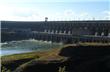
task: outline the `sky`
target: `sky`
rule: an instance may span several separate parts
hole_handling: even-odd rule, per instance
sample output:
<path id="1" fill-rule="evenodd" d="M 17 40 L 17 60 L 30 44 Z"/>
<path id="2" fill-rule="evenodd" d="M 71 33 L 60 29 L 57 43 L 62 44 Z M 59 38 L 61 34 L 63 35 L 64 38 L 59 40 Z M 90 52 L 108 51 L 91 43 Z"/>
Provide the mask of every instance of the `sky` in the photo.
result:
<path id="1" fill-rule="evenodd" d="M 92 19 L 99 20 L 110 20 L 110 1 L 108 0 L 0 0 L 0 20 L 4 20 L 19 21 L 44 21 L 46 16 L 47 18 L 48 16 L 48 20 L 51 21 L 63 21 L 67 20 L 65 21 L 76 20 L 94 20 Z"/>

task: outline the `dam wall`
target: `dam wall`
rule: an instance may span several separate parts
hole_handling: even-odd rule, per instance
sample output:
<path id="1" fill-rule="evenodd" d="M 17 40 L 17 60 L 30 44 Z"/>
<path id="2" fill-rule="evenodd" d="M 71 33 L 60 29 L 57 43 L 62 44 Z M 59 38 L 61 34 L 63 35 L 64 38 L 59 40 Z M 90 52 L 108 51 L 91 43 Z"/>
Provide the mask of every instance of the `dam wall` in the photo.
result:
<path id="1" fill-rule="evenodd" d="M 71 43 L 76 42 L 82 41 L 83 42 L 110 42 L 110 21 L 108 20 L 94 20 L 92 21 L 45 21 L 47 22 L 43 21 L 34 22 L 28 21 L 1 21 L 1 40 L 2 42 L 7 41 L 17 40 L 30 39 L 32 38 L 33 39 L 48 41 L 57 42 Z"/>

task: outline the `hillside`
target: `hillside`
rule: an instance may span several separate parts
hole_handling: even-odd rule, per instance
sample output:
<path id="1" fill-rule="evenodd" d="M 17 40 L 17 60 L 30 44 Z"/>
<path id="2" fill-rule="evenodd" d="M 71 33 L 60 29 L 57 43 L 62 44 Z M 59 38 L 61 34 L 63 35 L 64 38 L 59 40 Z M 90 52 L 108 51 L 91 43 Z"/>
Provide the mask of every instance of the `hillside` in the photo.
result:
<path id="1" fill-rule="evenodd" d="M 23 54 L 19 54 L 7 56 L 5 56 L 1 58 L 2 62 L 2 68 L 5 67 L 5 68 L 10 70 L 14 72 L 60 72 L 61 68 L 62 69 L 67 72 L 110 72 L 110 45 L 68 45 L 66 46 L 58 49 L 58 48 L 50 50 L 51 51 L 39 52 L 35 53 L 37 52 L 35 52 Z"/>

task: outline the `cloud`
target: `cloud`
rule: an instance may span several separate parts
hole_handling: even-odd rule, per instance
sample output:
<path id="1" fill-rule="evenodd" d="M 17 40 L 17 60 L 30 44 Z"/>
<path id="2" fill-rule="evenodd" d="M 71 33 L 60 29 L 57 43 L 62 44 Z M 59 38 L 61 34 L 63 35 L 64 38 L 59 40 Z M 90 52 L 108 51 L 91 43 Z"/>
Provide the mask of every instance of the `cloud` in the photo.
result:
<path id="1" fill-rule="evenodd" d="M 78 16 L 83 17 L 88 16 L 90 14 L 86 12 L 83 12 Z"/>
<path id="2" fill-rule="evenodd" d="M 69 9 L 67 10 L 65 10 L 64 13 L 65 16 L 70 16 L 75 15 L 75 12 L 73 10 Z"/>
<path id="3" fill-rule="evenodd" d="M 108 10 L 101 12 L 108 15 L 110 15 L 110 11 Z"/>
<path id="4" fill-rule="evenodd" d="M 0 5 L 0 11 L 1 9 L 0 14 L 0 20 L 17 20 L 24 21 L 22 20 L 26 21 L 31 20 L 31 21 L 36 20 L 43 20 L 40 18 L 42 18 L 38 12 L 38 10 L 36 9 L 24 7 L 13 7 L 5 5 Z"/>
<path id="5" fill-rule="evenodd" d="M 104 14 L 104 19 L 110 20 L 110 10 L 105 10 L 107 11 L 103 11 L 102 14 Z"/>
<path id="6" fill-rule="evenodd" d="M 47 20 L 52 21 L 57 20 L 55 21 L 59 20 L 57 21 L 65 20 L 69 21 L 70 20 L 89 20 L 93 19 L 94 16 L 88 12 L 84 11 L 80 12 L 73 11 L 72 9 L 67 9 L 63 11 L 57 11 L 53 13 L 50 12 L 52 11 L 48 12 L 44 12 L 43 10 L 36 7 L 37 8 L 33 8 L 29 7 L 31 8 L 27 7 L 14 7 L 7 5 L 9 6 L 5 5 L 0 5 L 0 11 L 1 9 L 0 14 L 0 20 L 8 20 L 23 21 L 44 21 L 46 16 L 47 17 L 50 18 Z M 110 19 L 110 11 L 103 11 L 102 15 L 103 16 L 95 19 Z M 100 13 L 99 13 L 100 15 L 102 14 Z"/>
<path id="7" fill-rule="evenodd" d="M 90 13 L 86 12 L 76 12 L 70 9 L 67 10 L 66 9 L 63 13 L 59 13 L 62 15 L 59 15 L 63 18 L 61 19 L 68 20 L 87 20 L 91 19 L 91 17 Z"/>

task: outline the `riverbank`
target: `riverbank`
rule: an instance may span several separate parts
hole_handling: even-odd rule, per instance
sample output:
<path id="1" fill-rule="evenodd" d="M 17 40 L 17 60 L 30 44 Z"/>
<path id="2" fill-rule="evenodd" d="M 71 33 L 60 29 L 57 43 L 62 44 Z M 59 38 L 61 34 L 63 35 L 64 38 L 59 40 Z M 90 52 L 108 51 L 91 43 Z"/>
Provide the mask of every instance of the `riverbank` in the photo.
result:
<path id="1" fill-rule="evenodd" d="M 65 67 L 65 71 L 70 72 L 108 72 L 108 68 L 110 67 L 109 65 L 107 65 L 110 61 L 110 45 L 108 44 L 96 44 L 84 43 L 86 44 L 82 44 L 72 45 L 74 44 L 65 45 L 64 47 L 60 48 L 55 48 L 48 51 L 40 52 L 34 52 L 19 54 L 17 54 L 6 56 L 1 57 L 2 65 L 2 67 L 4 67 L 9 70 L 16 72 L 59 72 L 60 67 L 61 69 Z M 104 69 L 103 67 L 104 65 Z M 101 68 L 102 66 L 102 70 Z"/>
<path id="2" fill-rule="evenodd" d="M 18 66 L 22 65 L 22 64 L 30 61 L 36 59 L 44 59 L 44 60 L 49 58 L 56 59 L 60 59 L 64 57 L 58 56 L 58 53 L 61 48 L 54 48 L 56 49 L 52 49 L 47 51 L 43 51 L 39 52 L 41 51 L 37 52 L 33 52 L 18 54 L 9 55 L 3 56 L 1 58 L 1 62 L 2 66 L 7 68 L 8 69 L 12 71 L 18 67 Z"/>

